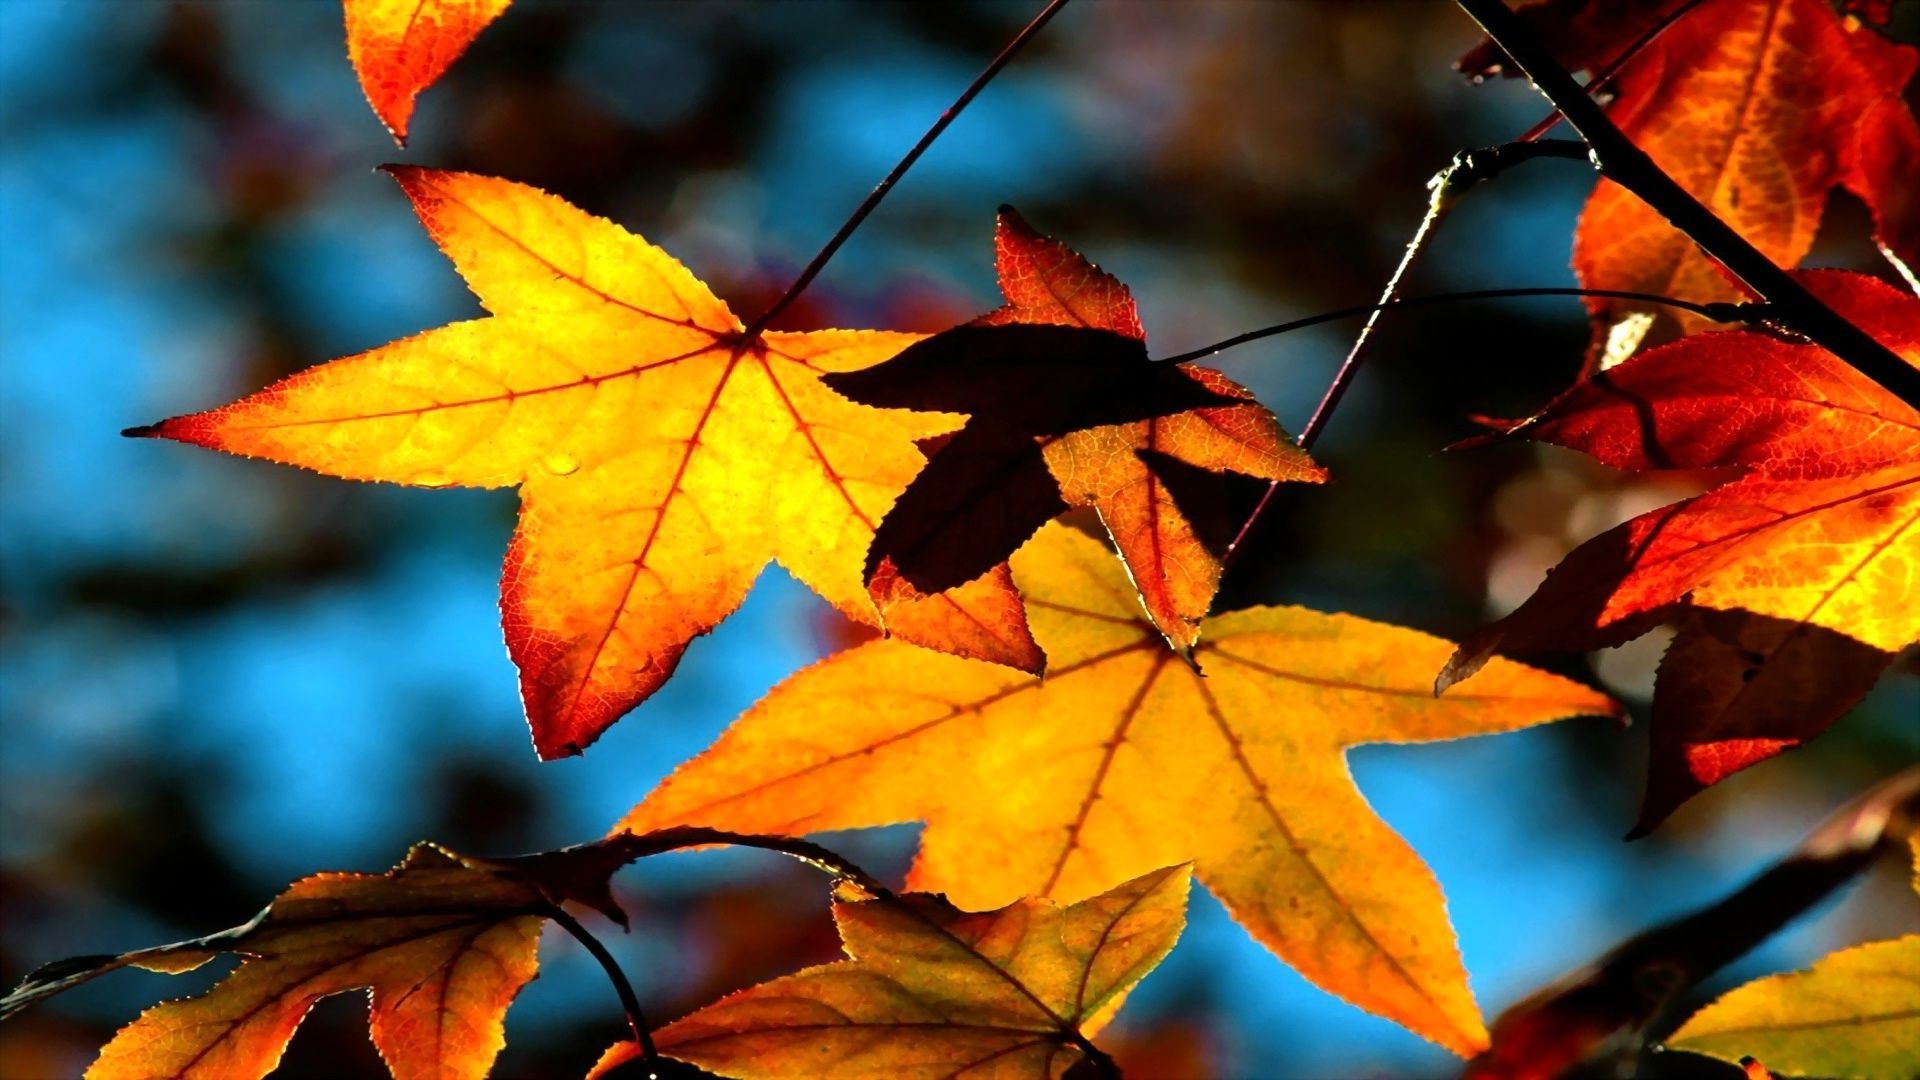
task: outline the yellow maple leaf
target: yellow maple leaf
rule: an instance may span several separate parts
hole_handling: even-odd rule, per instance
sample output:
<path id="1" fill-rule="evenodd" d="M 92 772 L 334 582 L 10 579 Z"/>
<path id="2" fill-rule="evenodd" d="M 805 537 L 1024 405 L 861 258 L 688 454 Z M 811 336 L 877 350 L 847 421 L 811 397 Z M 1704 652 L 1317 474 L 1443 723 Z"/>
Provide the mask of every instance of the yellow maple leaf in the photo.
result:
<path id="1" fill-rule="evenodd" d="M 896 641 L 872 642 L 829 658 L 789 679 L 735 723 L 713 748 L 681 768 L 618 825 L 636 832 L 674 823 L 788 835 L 916 820 L 928 823 L 910 885 L 948 893 L 963 908 L 990 908 L 1030 894 L 1071 902 L 1155 867 L 1185 860 L 1250 932 L 1318 985 L 1462 1054 L 1485 1045 L 1485 1028 L 1467 984 L 1437 881 L 1406 843 L 1372 812 L 1351 780 L 1344 751 L 1364 743 L 1429 741 L 1520 728 L 1564 717 L 1614 711 L 1604 695 L 1506 660 L 1489 665 L 1458 697 L 1434 698 L 1427 674 L 1452 646 L 1428 635 L 1348 616 L 1284 607 L 1255 608 L 1208 619 L 1192 656 L 1205 676 L 1177 660 L 1144 614 L 1119 563 L 1093 540 L 1057 523 L 1046 527 L 1013 560 L 1050 671 L 1044 681 L 1002 667 L 935 655 Z"/>
<path id="2" fill-rule="evenodd" d="M 736 609 L 763 566 L 775 559 L 850 617 L 935 648 L 1037 671 L 1042 661 L 1004 566 L 949 593 L 892 600 L 880 611 L 861 580 L 863 559 L 876 523 L 924 462 L 914 442 L 954 428 L 958 418 L 859 407 L 826 389 L 819 376 L 878 364 L 918 338 L 912 334 L 846 330 L 748 335 L 728 307 L 671 256 L 618 226 L 525 185 L 470 174 L 392 167 L 423 223 L 493 316 L 449 325 L 303 372 L 231 405 L 130 431 L 298 465 L 338 476 L 430 486 L 519 486 L 523 509 L 501 586 L 504 623 L 537 748 L 544 758 L 578 752 L 668 678 L 689 642 Z"/>

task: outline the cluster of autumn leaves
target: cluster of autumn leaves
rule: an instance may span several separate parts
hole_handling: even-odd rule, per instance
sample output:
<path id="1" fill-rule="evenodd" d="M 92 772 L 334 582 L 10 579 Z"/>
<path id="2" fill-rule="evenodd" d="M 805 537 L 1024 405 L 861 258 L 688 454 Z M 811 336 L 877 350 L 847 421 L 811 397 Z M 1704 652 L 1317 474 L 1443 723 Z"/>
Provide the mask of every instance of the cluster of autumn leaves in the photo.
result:
<path id="1" fill-rule="evenodd" d="M 523 860 L 479 860 L 423 845 L 387 875 L 326 874 L 300 881 L 248 925 L 202 940 L 39 973 L 6 1002 L 10 1010 L 127 963 L 178 972 L 228 950 L 249 958 L 206 996 L 152 1008 L 108 1045 L 90 1076 L 242 1076 L 268 1072 L 314 999 L 370 986 L 373 1038 L 396 1076 L 483 1076 L 501 1047 L 505 1008 L 534 973 L 538 928 L 571 900 L 613 913 L 604 878 L 656 838 L 691 826 L 765 838 L 912 821 L 926 824 L 906 897 L 842 874 L 836 917 L 851 959 L 753 987 L 608 1054 L 599 1073 L 657 1051 L 727 1075 L 1079 1075 L 1112 1067 L 1087 1040 L 1179 935 L 1189 873 L 1213 891 L 1249 933 L 1319 986 L 1467 1057 L 1488 1045 L 1434 875 L 1361 797 L 1343 759 L 1348 747 L 1490 734 L 1619 708 L 1601 693 L 1493 654 L 1609 647 L 1665 623 L 1679 630 L 1658 675 L 1645 830 L 1703 787 L 1813 736 L 1840 717 L 1920 633 L 1920 413 L 1816 345 L 1775 327 L 1709 332 L 1619 300 L 1593 301 L 1602 369 L 1505 434 L 1575 448 L 1621 470 L 1721 470 L 1718 487 L 1628 522 L 1575 550 L 1522 607 L 1460 644 L 1343 614 L 1270 606 L 1217 614 L 1227 477 L 1316 484 L 1328 477 L 1249 393 L 1210 368 L 1154 361 L 1127 286 L 1006 210 L 994 235 L 1004 305 L 941 335 L 749 327 L 668 253 L 551 195 L 502 179 L 399 165 L 388 170 L 488 313 L 308 370 L 228 406 L 130 430 L 366 481 L 519 488 L 522 507 L 501 583 L 504 629 L 539 754 L 576 754 L 667 681 L 688 645 L 736 609 L 764 566 L 775 560 L 846 615 L 886 633 L 792 675 L 592 845 Z M 1917 58 L 1822 0 L 1552 2 L 1529 11 L 1571 67 L 1606 68 L 1640 42 L 1612 82 L 1621 126 L 1679 179 L 1783 265 L 1806 255 L 1828 191 L 1842 184 L 1864 198 L 1896 266 L 1920 258 L 1920 127 L 1900 99 Z M 1916 1069 L 1914 1021 L 1871 1015 L 1891 993 L 1920 1008 L 1920 937 L 1838 956 L 1801 981 L 1738 991 L 1690 1023 L 1676 1044 L 1734 1057 L 1753 1052 L 1756 1017 L 1799 1022 L 1891 971 L 1839 1024 L 1888 1026 L 1883 1055 L 1838 1060 L 1768 1044 L 1773 1067 L 1889 1076 Z M 350 54 L 377 112 L 399 136 L 414 100 L 507 0 L 346 0 Z M 1575 260 L 1585 285 L 1719 300 L 1745 295 L 1712 262 L 1633 197 L 1603 180 L 1581 221 Z M 1806 271 L 1808 289 L 1920 367 L 1920 298 L 1858 272 Z M 1483 48 L 1464 63 L 1488 74 L 1498 55 Z"/>

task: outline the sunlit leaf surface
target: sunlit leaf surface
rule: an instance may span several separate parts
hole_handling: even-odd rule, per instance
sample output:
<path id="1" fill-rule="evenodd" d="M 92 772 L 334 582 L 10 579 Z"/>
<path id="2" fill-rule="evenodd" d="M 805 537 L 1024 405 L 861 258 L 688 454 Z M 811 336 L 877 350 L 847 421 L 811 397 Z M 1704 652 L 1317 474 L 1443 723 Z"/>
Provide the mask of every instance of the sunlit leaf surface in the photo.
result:
<path id="1" fill-rule="evenodd" d="M 1002 667 L 932 654 L 897 641 L 872 642 L 831 657 L 787 680 L 731 728 L 712 749 L 680 769 L 620 824 L 636 831 L 680 823 L 791 834 L 910 821 L 928 823 L 910 882 L 970 908 L 996 907 L 1028 894 L 1075 901 L 1156 867 L 1185 860 L 1253 935 L 1318 984 L 1464 1055 L 1484 1045 L 1485 1029 L 1466 982 L 1438 884 L 1412 849 L 1368 808 L 1347 770 L 1345 749 L 1365 743 L 1416 742 L 1517 729 L 1564 717 L 1613 711 L 1608 699 L 1575 683 L 1507 662 L 1495 662 L 1456 695 L 1435 699 L 1429 678 L 1450 644 L 1411 630 L 1298 608 L 1254 608 L 1206 620 L 1191 669 L 1171 652 L 1143 614 L 1123 569 L 1100 544 L 1062 525 L 1050 525 L 1016 556 L 1015 567 L 1050 668 L 1044 682 Z"/>

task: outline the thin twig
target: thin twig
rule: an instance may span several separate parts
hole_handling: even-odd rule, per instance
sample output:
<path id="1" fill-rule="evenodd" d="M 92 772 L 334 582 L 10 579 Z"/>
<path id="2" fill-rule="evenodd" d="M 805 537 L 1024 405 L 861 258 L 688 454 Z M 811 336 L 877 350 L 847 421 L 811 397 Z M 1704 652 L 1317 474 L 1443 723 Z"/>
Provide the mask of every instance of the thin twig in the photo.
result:
<path id="1" fill-rule="evenodd" d="M 1704 304 L 1663 296 L 1628 291 L 1569 288 L 1520 288 L 1467 291 L 1408 298 L 1393 298 L 1406 268 L 1411 264 L 1434 216 L 1430 213 L 1379 303 L 1325 312 L 1253 331 L 1195 350 L 1157 361 L 1165 363 L 1193 361 L 1248 342 L 1366 313 L 1370 317 L 1297 442 L 1304 449 L 1310 449 L 1352 380 L 1365 347 L 1382 311 L 1471 300 L 1550 296 L 1603 297 L 1681 308 L 1718 322 L 1755 321 L 1765 316 L 1766 305 L 1727 303 Z M 1222 554 L 1222 569 L 1230 566 L 1246 540 L 1267 511 L 1281 482 L 1273 481 L 1268 486 Z"/>
<path id="2" fill-rule="evenodd" d="M 1429 180 L 1430 204 L 1375 306 L 1366 309 L 1369 316 L 1297 441 L 1303 449 L 1310 450 L 1357 373 L 1383 311 L 1399 305 L 1398 291 L 1439 223 L 1453 207 L 1462 192 L 1520 162 L 1538 157 L 1586 158 L 1585 144 L 1555 140 L 1535 140 L 1456 154 L 1452 162 Z M 1233 562 L 1271 505 L 1281 483 L 1272 481 L 1227 546 L 1221 558 L 1223 573 Z"/>
<path id="3" fill-rule="evenodd" d="M 1661 295 L 1619 290 L 1603 290 L 1562 287 L 1517 288 L 1463 291 L 1406 298 L 1392 297 L 1428 230 L 1422 225 L 1387 290 L 1383 300 L 1374 304 L 1338 309 L 1250 331 L 1202 348 L 1155 361 L 1161 363 L 1179 363 L 1201 359 L 1242 344 L 1364 314 L 1370 317 L 1298 440 L 1298 445 L 1309 450 L 1337 406 L 1358 367 L 1364 349 L 1381 313 L 1390 310 L 1475 300 L 1555 296 L 1596 297 L 1629 300 L 1685 310 L 1717 322 L 1757 322 L 1767 317 L 1771 309 L 1765 304 L 1724 302 L 1700 303 Z M 1222 567 L 1229 566 L 1247 538 L 1266 512 L 1280 483 L 1276 481 L 1269 485 L 1222 555 Z M 1430 213 L 1428 223 L 1438 219 Z"/>
<path id="4" fill-rule="evenodd" d="M 1548 297 L 1593 297 L 1629 300 L 1684 310 L 1711 320 L 1726 323 L 1760 321 L 1770 317 L 1771 309 L 1764 304 L 1735 302 L 1697 302 L 1663 295 L 1623 290 L 1589 289 L 1574 287 L 1518 287 L 1461 291 L 1392 299 L 1327 311 L 1243 333 L 1203 347 L 1152 361 L 1161 364 L 1185 363 L 1203 359 L 1239 345 L 1335 321 L 1383 311 L 1483 300 Z M 1305 447 L 1311 444 L 1310 432 L 1317 434 L 1324 426 L 1323 412 L 1328 409 L 1324 400 L 1298 441 Z"/>
<path id="5" fill-rule="evenodd" d="M 1586 140 L 1601 174 L 1628 189 L 1775 308 L 1781 322 L 1819 344 L 1912 407 L 1920 410 L 1920 371 L 1827 305 L 1681 186 L 1619 129 L 1503 0 L 1456 0 Z"/>
<path id="6" fill-rule="evenodd" d="M 742 339 L 751 340 L 764 330 L 801 295 L 837 252 L 898 182 L 972 101 L 1024 47 L 1070 0 L 1051 0 L 975 78 L 894 167 L 866 197 L 801 272 L 783 294 L 743 332 Z"/>
<path id="7" fill-rule="evenodd" d="M 1421 255 L 1434 231 L 1454 205 L 1460 185 L 1455 179 L 1455 166 L 1449 166 L 1430 181 L 1428 207 L 1382 292 L 1379 307 L 1368 316 L 1348 353 L 1298 437 L 1301 448 L 1310 451 L 1357 372 L 1360 362 L 1385 310 L 1395 303 L 1404 280 Z"/>
<path id="8" fill-rule="evenodd" d="M 612 983 L 620 1000 L 628 1026 L 640 1048 L 643 1062 L 649 1066 L 657 1066 L 660 1056 L 634 990 L 615 959 L 600 941 L 557 903 L 550 905 L 545 915 L 564 929 L 583 945 L 600 965 Z"/>

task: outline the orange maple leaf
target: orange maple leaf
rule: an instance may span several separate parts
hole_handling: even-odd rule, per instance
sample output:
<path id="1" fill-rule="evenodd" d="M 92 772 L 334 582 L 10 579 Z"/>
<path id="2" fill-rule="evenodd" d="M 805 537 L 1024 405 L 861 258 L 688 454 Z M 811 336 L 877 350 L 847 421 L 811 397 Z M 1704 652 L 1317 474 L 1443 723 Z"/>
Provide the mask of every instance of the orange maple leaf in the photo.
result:
<path id="1" fill-rule="evenodd" d="M 503 1016 L 520 989 L 535 976 L 541 925 L 561 899 L 584 902 L 618 917 L 604 893 L 604 876 L 619 863 L 606 861 L 596 882 L 590 873 L 597 851 L 555 853 L 523 866 L 472 859 L 423 843 L 386 874 L 322 873 L 297 881 L 247 924 L 211 936 L 112 957 L 86 957 L 41 969 L 0 1003 L 3 1016 L 103 974 L 129 965 L 172 974 L 194 970 L 225 952 L 245 957 L 237 970 L 198 997 L 167 1002 L 149 1009 L 110 1040 L 86 1074 L 88 1080 L 237 1080 L 264 1076 L 275 1069 L 290 1039 L 318 998 L 365 987 L 370 993 L 370 1035 L 395 1078 L 449 1080 L 484 1078 L 504 1044 Z M 579 895 L 569 891 L 578 881 L 587 885 Z"/>
<path id="2" fill-rule="evenodd" d="M 435 82 L 483 30 L 508 7 L 513 0 L 343 0 L 348 54 L 368 102 L 398 143 L 404 146 L 417 95 Z"/>
<path id="3" fill-rule="evenodd" d="M 531 187 L 470 174 L 392 167 L 424 224 L 493 317 L 448 325 L 298 374 L 232 405 L 130 431 L 306 467 L 338 476 L 430 486 L 519 486 L 523 508 L 501 586 L 504 626 L 537 748 L 543 758 L 577 752 L 667 680 L 689 642 L 736 609 L 761 569 L 774 558 L 851 618 L 932 647 L 1037 671 L 1042 661 L 1004 566 L 948 594 L 872 600 L 859 568 L 876 523 L 923 461 L 914 442 L 955 426 L 952 418 L 871 409 L 848 402 L 821 385 L 822 373 L 854 370 L 885 360 L 919 336 L 873 331 L 766 332 L 749 339 L 731 311 L 677 261 L 635 235 Z"/>
<path id="4" fill-rule="evenodd" d="M 1155 867 L 1192 859 L 1198 876 L 1254 936 L 1320 986 L 1464 1055 L 1484 1046 L 1485 1028 L 1466 983 L 1438 884 L 1412 849 L 1369 809 L 1348 772 L 1344 751 L 1357 744 L 1417 742 L 1517 729 L 1564 717 L 1614 711 L 1604 695 L 1511 662 L 1488 668 L 1461 699 L 1433 697 L 1429 675 L 1450 645 L 1412 630 L 1297 608 L 1255 608 L 1210 618 L 1191 656 L 1202 672 L 1178 662 L 1143 614 L 1120 566 L 1090 537 L 1053 523 L 1015 555 L 1014 566 L 1050 668 L 1044 681 L 996 666 L 931 654 L 898 641 L 874 641 L 831 657 L 788 679 L 733 725 L 712 748 L 679 769 L 618 825 L 636 831 L 682 823 L 789 835 L 917 820 L 927 823 L 911 886 L 947 892 L 962 907 L 986 909 L 1029 894 L 1074 901 Z"/>
<path id="5" fill-rule="evenodd" d="M 814 967 L 731 995 L 664 1028 L 655 1038 L 661 1052 L 726 1077 L 802 1080 L 818 1077 L 926 1080 L 963 1075 L 988 1080 L 1057 1080 L 1084 1068 L 1086 1041 L 1111 1019 L 1129 990 L 1168 955 L 1184 926 L 1189 867 L 1157 869 L 1071 906 L 1024 898 L 996 911 L 960 912 L 936 894 L 871 898 L 845 885 L 832 910 L 850 960 Z M 638 1046 L 628 1041 L 610 1048 L 588 1076 L 592 1080 L 639 1056 Z"/>
<path id="6" fill-rule="evenodd" d="M 1495 650 L 1586 650 L 1620 644 L 1665 621 L 1676 621 L 1680 632 L 1660 668 L 1653 705 L 1653 756 L 1638 831 L 1650 829 L 1697 791 L 1822 732 L 1864 695 L 1899 650 L 1920 637 L 1920 414 L 1822 349 L 1747 330 L 1699 334 L 1652 349 L 1577 386 L 1512 432 L 1583 451 L 1624 470 L 1729 468 L 1737 478 L 1696 497 L 1642 515 L 1576 548 L 1516 611 L 1467 639 L 1440 677 L 1442 687 L 1469 672 Z M 1872 278 L 1839 270 L 1800 273 L 1807 288 L 1908 360 L 1920 367 L 1920 300 Z"/>
<path id="7" fill-rule="evenodd" d="M 1920 138 L 1920 126 L 1902 94 L 1920 64 L 1920 52 L 1836 12 L 1832 0 L 1706 0 L 1681 16 L 1621 69 L 1611 85 L 1613 120 L 1671 176 L 1779 265 L 1794 266 L 1810 252 L 1831 189 L 1845 186 L 1872 210 L 1881 250 L 1920 288 Z M 1637 291 L 1708 301 L 1745 299 L 1721 268 L 1651 208 L 1620 186 L 1603 179 L 1580 217 L 1573 262 L 1585 287 Z M 1681 0 L 1634 0 L 1624 3 L 1556 0 L 1528 9 L 1534 23 L 1569 67 L 1603 67 L 1635 38 L 1680 7 Z M 1710 325 L 1699 316 L 1612 299 L 1588 299 L 1602 337 L 1619 326 L 1607 354 L 1624 357 L 1656 326 L 1656 342 Z M 1498 52 L 1482 49 L 1463 58 L 1462 70 L 1484 73 Z"/>
<path id="8" fill-rule="evenodd" d="M 825 379 L 831 388 L 871 405 L 971 414 L 968 423 L 938 448 L 878 529 L 866 565 L 877 595 L 890 595 L 896 575 L 923 592 L 950 587 L 1005 559 L 1042 524 L 1071 507 L 1093 507 L 1122 557 L 1150 617 L 1178 651 L 1190 649 L 1220 584 L 1220 550 L 1230 536 L 1223 486 L 1229 473 L 1273 481 L 1321 482 L 1327 477 L 1245 390 L 1212 369 L 1151 362 L 1134 300 L 1126 286 L 1059 241 L 1036 233 L 1011 207 L 1002 207 L 996 230 L 997 270 L 1006 305 L 965 325 L 910 346 L 885 364 Z"/>

